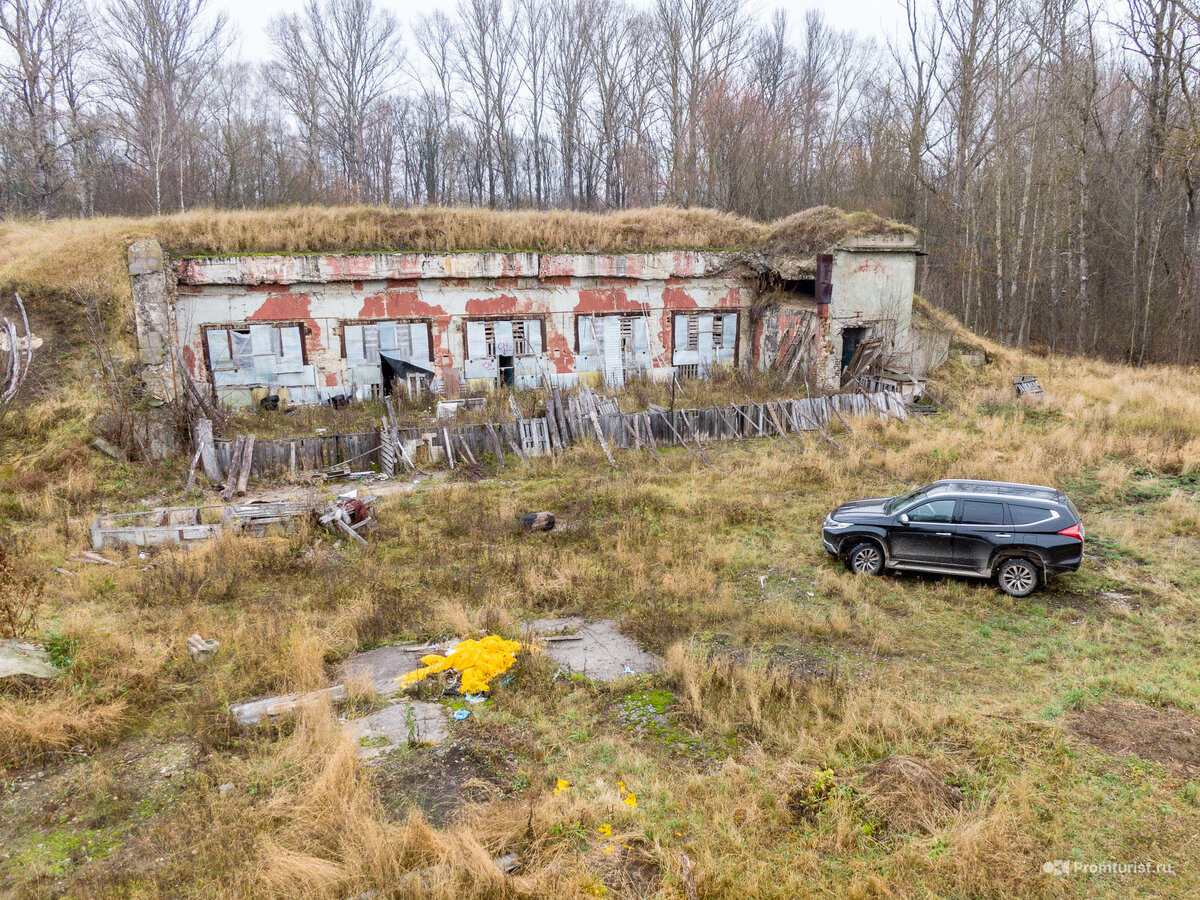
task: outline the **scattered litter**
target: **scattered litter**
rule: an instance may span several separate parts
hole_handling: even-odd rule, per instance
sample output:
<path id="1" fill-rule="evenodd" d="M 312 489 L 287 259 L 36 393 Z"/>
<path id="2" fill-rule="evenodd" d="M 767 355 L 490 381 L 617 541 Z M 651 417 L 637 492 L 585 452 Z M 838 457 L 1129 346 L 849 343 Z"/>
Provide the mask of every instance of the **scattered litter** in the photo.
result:
<path id="1" fill-rule="evenodd" d="M 487 400 L 483 397 L 465 398 L 457 400 L 438 400 L 436 407 L 435 419 L 440 420 L 455 417 L 461 409 L 472 410 L 486 408 Z"/>
<path id="2" fill-rule="evenodd" d="M 374 512 L 373 504 L 377 497 L 373 495 L 360 499 L 356 490 L 339 496 L 335 502 L 329 506 L 326 512 L 318 516 L 318 523 L 333 533 L 342 535 L 364 546 L 367 542 L 361 533 L 374 529 L 378 524 Z"/>
<path id="3" fill-rule="evenodd" d="M 470 716 L 470 711 L 465 709 L 459 709 L 454 712 L 453 717 L 456 720 L 460 721 L 464 720 Z"/>
<path id="4" fill-rule="evenodd" d="M 423 668 L 402 676 L 398 679 L 402 687 L 406 687 L 430 675 L 453 669 L 461 673 L 461 690 L 465 693 L 479 693 L 489 690 L 488 684 L 492 678 L 507 671 L 512 666 L 521 647 L 520 642 L 504 639 L 496 635 L 490 635 L 479 640 L 466 640 L 459 643 L 451 653 L 445 656 L 434 654 L 422 658 Z"/>
<path id="5" fill-rule="evenodd" d="M 465 702 L 475 704 L 484 702 L 487 698 L 481 694 L 476 694 L 468 693 L 464 695 Z"/>
<path id="6" fill-rule="evenodd" d="M 190 636 L 186 642 L 188 653 L 194 661 L 204 662 L 212 658 L 220 647 L 219 641 L 212 639 L 205 639 L 197 633 Z"/>
<path id="7" fill-rule="evenodd" d="M 40 679 L 54 678 L 60 672 L 52 663 L 49 654 L 40 647 L 10 639 L 0 640 L 0 678 L 22 676 Z"/>
<path id="8" fill-rule="evenodd" d="M 553 792 L 556 796 L 561 794 L 571 786 L 570 782 L 560 777 L 556 780 L 556 785 Z"/>

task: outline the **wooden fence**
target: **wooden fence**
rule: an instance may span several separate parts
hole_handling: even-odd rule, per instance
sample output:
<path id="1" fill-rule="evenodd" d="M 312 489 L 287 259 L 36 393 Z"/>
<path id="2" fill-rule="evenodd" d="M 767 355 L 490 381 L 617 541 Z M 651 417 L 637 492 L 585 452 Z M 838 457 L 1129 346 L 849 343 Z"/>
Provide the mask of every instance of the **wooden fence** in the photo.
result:
<path id="1" fill-rule="evenodd" d="M 608 414 L 568 419 L 568 443 L 596 439 L 596 423 L 610 447 L 633 448 L 651 444 L 658 446 L 761 437 L 786 432 L 800 432 L 822 429 L 841 416 L 907 417 L 907 411 L 898 394 L 882 391 L 742 404 L 714 408 Z M 369 432 L 254 441 L 251 474 L 257 476 L 281 474 L 290 470 L 314 471 L 346 463 L 356 472 L 378 467 L 381 461 L 381 433 L 377 430 Z M 497 453 L 497 437 L 507 454 L 515 444 L 529 457 L 549 453 L 548 426 L 545 417 L 504 423 L 425 426 L 399 429 L 399 437 L 411 450 L 425 446 L 443 454 L 448 437 L 456 460 L 462 460 L 461 448 L 464 443 L 476 458 Z M 217 459 L 223 473 L 227 473 L 234 441 L 216 441 Z M 418 455 L 418 461 L 429 458 L 429 451 Z"/>

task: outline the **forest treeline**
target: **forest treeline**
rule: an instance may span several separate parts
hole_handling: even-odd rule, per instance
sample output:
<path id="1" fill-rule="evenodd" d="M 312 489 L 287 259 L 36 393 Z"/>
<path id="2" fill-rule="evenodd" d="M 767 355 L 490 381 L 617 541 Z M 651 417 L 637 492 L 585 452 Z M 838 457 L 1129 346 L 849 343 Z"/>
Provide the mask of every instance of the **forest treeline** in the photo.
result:
<path id="1" fill-rule="evenodd" d="M 1200 362 L 1200 226 L 1196 190 L 1200 169 L 1200 0 L 1113 0 L 1109 7 L 1080 0 L 909 0 L 899 32 L 882 41 L 831 28 L 815 11 L 794 22 L 781 12 L 757 17 L 743 0 L 461 0 L 454 15 L 432 13 L 405 27 L 371 0 L 314 0 L 271 21 L 269 59 L 239 59 L 231 25 L 204 0 L 0 0 L 0 217 L 142 214 L 205 207 L 236 209 L 311 203 L 609 209 L 660 204 L 713 207 L 768 221 L 820 203 L 873 211 L 920 227 L 927 248 L 920 289 L 971 327 L 1011 345 L 1095 354 L 1133 362 Z"/>

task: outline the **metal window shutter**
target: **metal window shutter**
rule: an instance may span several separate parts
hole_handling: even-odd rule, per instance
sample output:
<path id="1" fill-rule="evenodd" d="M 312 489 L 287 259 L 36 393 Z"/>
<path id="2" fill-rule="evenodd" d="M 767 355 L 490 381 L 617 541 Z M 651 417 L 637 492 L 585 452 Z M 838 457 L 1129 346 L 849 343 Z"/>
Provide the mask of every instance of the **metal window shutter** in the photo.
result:
<path id="1" fill-rule="evenodd" d="M 581 315 L 576 317 L 576 323 L 579 355 L 589 355 L 597 352 L 596 341 L 593 332 L 593 322 L 591 316 Z"/>
<path id="2" fill-rule="evenodd" d="M 361 325 L 344 325 L 343 330 L 347 361 L 352 365 L 360 364 L 363 360 L 363 329 Z"/>
<path id="3" fill-rule="evenodd" d="M 407 327 L 402 325 L 398 330 L 397 323 L 389 321 L 378 322 L 376 326 L 378 330 L 378 346 L 380 350 L 396 350 L 399 348 L 398 339 L 398 331 Z"/>
<path id="4" fill-rule="evenodd" d="M 503 321 L 495 321 L 493 325 L 494 343 L 497 356 L 514 356 L 513 322 L 505 320 Z"/>
<path id="5" fill-rule="evenodd" d="M 467 321 L 466 328 L 467 358 L 475 360 L 487 357 L 486 323 L 482 321 Z"/>
<path id="6" fill-rule="evenodd" d="M 677 365 L 690 363 L 681 358 L 681 354 L 687 354 L 688 324 L 691 316 L 680 314 L 675 314 L 674 321 L 673 364 Z"/>
<path id="7" fill-rule="evenodd" d="M 304 368 L 301 328 L 297 325 L 278 329 L 280 348 L 280 357 L 276 365 L 276 373 L 298 373 Z"/>
<path id="8" fill-rule="evenodd" d="M 612 385 L 624 385 L 624 371 L 622 353 L 621 328 L 622 316 L 605 316 L 600 320 L 603 324 L 604 338 L 604 372 L 606 381 Z"/>
<path id="9" fill-rule="evenodd" d="M 267 381 L 273 378 L 275 371 L 275 362 L 276 358 L 273 343 L 273 333 L 275 329 L 272 325 L 250 325 L 250 338 L 253 357 L 253 368 L 257 378 Z"/>
<path id="10" fill-rule="evenodd" d="M 418 322 L 409 324 L 410 348 L 410 359 L 415 362 L 422 363 L 429 363 L 432 358 L 429 345 L 429 333 L 427 324 Z"/>
<path id="11" fill-rule="evenodd" d="M 206 338 L 211 371 L 227 370 L 233 368 L 233 362 L 230 349 L 228 331 L 224 329 L 209 329 L 206 334 Z"/>

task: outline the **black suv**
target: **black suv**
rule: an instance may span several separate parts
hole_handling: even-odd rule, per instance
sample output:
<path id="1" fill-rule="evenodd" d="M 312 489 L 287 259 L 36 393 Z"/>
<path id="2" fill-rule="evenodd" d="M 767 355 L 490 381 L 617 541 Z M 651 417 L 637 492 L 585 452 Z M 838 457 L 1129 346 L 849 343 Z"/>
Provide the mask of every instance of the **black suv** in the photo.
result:
<path id="1" fill-rule="evenodd" d="M 886 568 L 996 579 L 1002 591 L 1019 598 L 1031 594 L 1047 577 L 1077 570 L 1082 562 L 1084 528 L 1076 507 L 1063 492 L 1049 487 L 974 480 L 946 480 L 932 483 L 897 497 L 851 501 L 828 514 L 821 529 L 825 550 L 843 559 L 853 572 L 878 575 Z"/>

